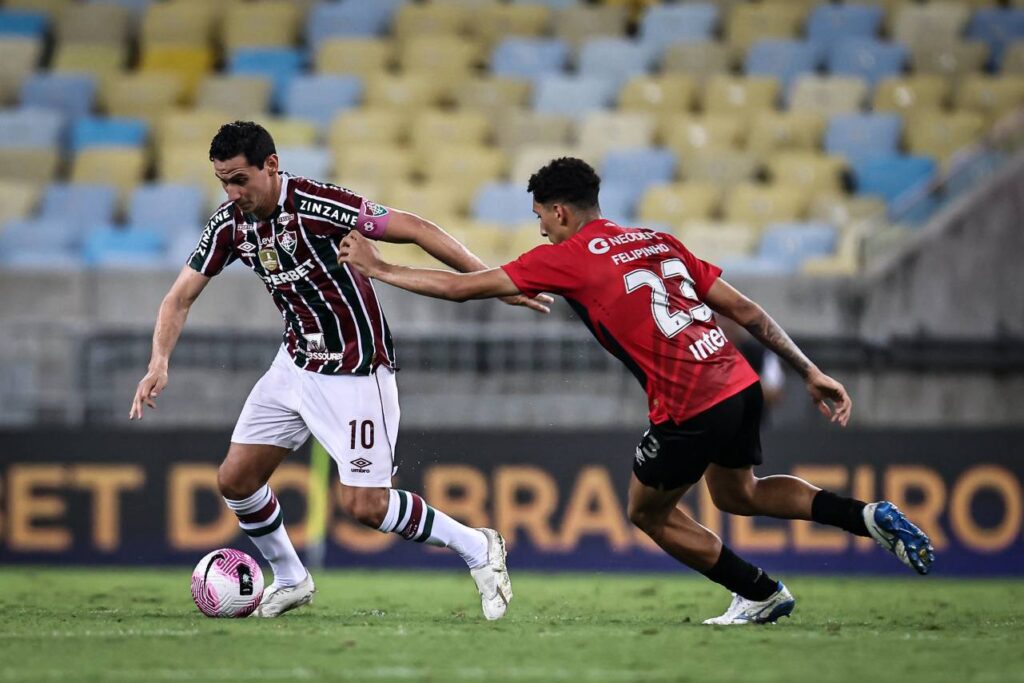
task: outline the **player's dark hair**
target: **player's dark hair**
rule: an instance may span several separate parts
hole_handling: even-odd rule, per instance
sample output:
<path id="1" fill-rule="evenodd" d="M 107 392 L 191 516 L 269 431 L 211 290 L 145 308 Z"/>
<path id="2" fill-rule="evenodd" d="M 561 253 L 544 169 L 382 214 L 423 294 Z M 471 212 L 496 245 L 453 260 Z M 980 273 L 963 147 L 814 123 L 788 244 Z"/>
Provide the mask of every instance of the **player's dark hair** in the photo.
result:
<path id="1" fill-rule="evenodd" d="M 581 159 L 570 157 L 562 157 L 552 161 L 531 176 L 528 185 L 528 192 L 532 193 L 534 200 L 540 204 L 547 204 L 557 202 L 570 204 L 579 209 L 586 210 L 598 207 L 598 199 L 600 184 L 600 178 L 592 167 Z"/>
<path id="2" fill-rule="evenodd" d="M 268 156 L 277 152 L 273 139 L 268 131 L 260 125 L 251 121 L 235 121 L 221 126 L 211 143 L 209 154 L 210 160 L 224 161 L 243 154 L 249 164 L 262 169 L 265 161 Z"/>

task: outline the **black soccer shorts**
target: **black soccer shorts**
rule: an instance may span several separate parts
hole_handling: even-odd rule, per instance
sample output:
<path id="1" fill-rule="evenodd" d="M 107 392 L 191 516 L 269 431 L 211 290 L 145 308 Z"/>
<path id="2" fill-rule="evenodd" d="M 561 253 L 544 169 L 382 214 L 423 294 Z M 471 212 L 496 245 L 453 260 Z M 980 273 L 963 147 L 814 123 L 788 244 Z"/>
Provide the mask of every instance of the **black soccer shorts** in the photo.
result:
<path id="1" fill-rule="evenodd" d="M 695 483 L 701 479 L 708 465 L 713 463 L 727 468 L 743 468 L 762 464 L 760 429 L 763 407 L 763 396 L 760 381 L 681 423 L 665 422 L 651 425 L 644 435 L 636 450 L 633 471 L 638 480 L 647 487 L 669 490 Z"/>

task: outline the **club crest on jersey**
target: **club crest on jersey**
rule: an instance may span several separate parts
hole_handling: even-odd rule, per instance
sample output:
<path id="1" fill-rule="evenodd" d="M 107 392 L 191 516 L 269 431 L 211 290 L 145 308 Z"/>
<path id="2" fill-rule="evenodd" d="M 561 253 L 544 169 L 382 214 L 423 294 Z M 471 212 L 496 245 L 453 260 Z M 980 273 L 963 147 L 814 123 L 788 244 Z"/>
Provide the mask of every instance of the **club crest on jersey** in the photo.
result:
<path id="1" fill-rule="evenodd" d="M 294 255 L 297 244 L 296 233 L 295 231 L 282 231 L 278 236 L 278 241 L 281 247 L 285 249 L 290 255 Z"/>
<path id="2" fill-rule="evenodd" d="M 365 201 L 364 204 L 363 211 L 367 216 L 375 218 L 389 214 L 387 208 L 381 205 L 371 201 Z"/>
<path id="3" fill-rule="evenodd" d="M 279 260 L 275 249 L 270 249 L 261 249 L 258 253 L 259 260 L 264 269 L 268 272 L 275 272 L 279 267 Z"/>
<path id="4" fill-rule="evenodd" d="M 326 350 L 326 346 L 323 333 L 311 333 L 302 335 L 306 341 L 306 347 L 308 351 L 315 352 L 321 352 Z"/>

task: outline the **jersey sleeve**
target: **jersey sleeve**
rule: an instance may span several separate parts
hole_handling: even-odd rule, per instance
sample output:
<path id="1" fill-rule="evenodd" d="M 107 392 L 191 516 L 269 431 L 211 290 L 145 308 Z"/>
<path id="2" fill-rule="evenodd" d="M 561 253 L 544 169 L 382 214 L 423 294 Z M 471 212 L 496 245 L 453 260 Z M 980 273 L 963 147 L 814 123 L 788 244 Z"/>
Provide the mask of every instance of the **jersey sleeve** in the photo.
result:
<path id="1" fill-rule="evenodd" d="M 235 223 L 230 207 L 222 206 L 208 221 L 196 247 L 187 261 L 187 265 L 201 274 L 210 277 L 215 276 L 239 256 L 234 244 Z"/>
<path id="2" fill-rule="evenodd" d="M 707 292 L 715 281 L 722 275 L 722 269 L 718 266 L 700 259 L 691 252 L 674 236 L 666 236 L 673 242 L 681 254 L 687 269 L 694 281 L 694 287 L 699 298 L 703 300 Z"/>
<path id="3" fill-rule="evenodd" d="M 355 228 L 365 236 L 372 239 L 381 239 L 386 231 L 391 215 L 389 209 L 380 204 L 367 199 L 349 189 L 334 185 L 306 180 L 295 192 L 295 201 L 298 215 L 306 226 L 316 226 L 318 232 L 335 237 L 342 237 Z"/>
<path id="4" fill-rule="evenodd" d="M 567 294 L 574 290 L 580 283 L 577 272 L 576 262 L 569 250 L 558 245 L 540 245 L 501 267 L 521 292 L 532 298 L 543 292 L 561 295 Z"/>

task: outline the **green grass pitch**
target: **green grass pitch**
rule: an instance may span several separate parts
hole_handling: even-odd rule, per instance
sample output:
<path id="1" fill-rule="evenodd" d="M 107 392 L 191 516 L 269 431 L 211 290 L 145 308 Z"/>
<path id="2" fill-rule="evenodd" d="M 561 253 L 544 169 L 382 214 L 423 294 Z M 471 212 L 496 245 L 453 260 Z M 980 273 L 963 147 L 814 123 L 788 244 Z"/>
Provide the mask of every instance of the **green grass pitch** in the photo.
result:
<path id="1" fill-rule="evenodd" d="M 294 681 L 686 681 L 704 683 L 720 681 L 851 682 L 921 681 L 966 683 L 1024 681 L 1024 581 L 962 581 L 908 576 L 900 579 L 789 578 L 787 583 L 799 601 L 793 617 L 767 627 L 705 627 L 699 622 L 726 609 L 729 593 L 694 575 L 546 574 L 512 573 L 515 599 L 505 620 L 487 623 L 482 617 L 472 581 L 466 572 L 319 572 L 315 604 L 276 620 L 213 620 L 201 616 L 190 601 L 189 570 L 7 569 L 0 569 L 0 680 L 5 681 Z"/>

